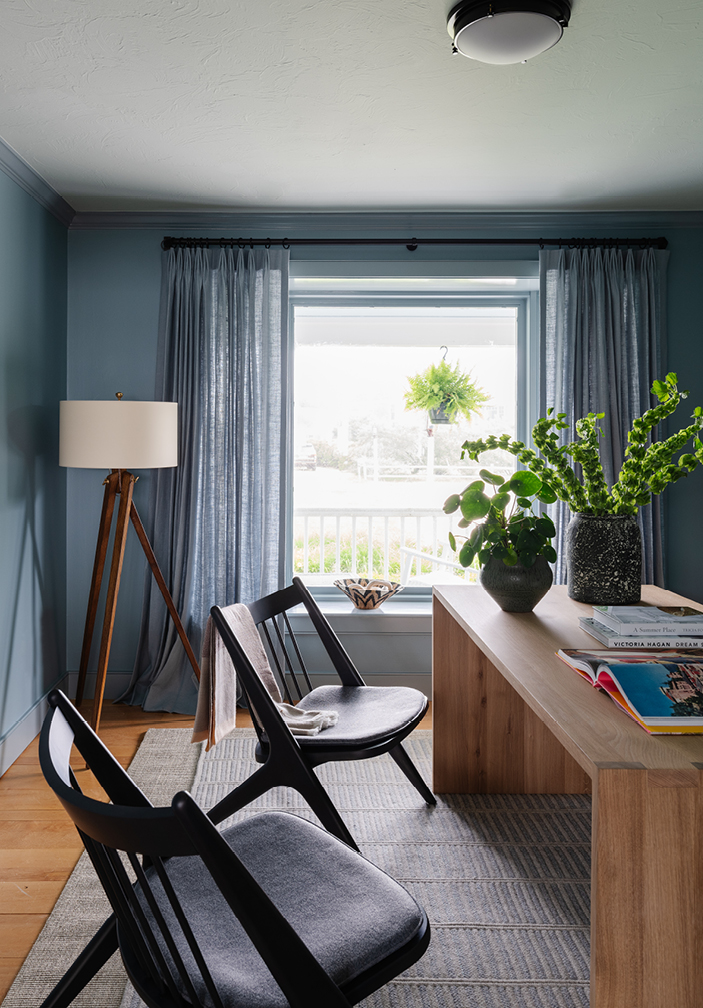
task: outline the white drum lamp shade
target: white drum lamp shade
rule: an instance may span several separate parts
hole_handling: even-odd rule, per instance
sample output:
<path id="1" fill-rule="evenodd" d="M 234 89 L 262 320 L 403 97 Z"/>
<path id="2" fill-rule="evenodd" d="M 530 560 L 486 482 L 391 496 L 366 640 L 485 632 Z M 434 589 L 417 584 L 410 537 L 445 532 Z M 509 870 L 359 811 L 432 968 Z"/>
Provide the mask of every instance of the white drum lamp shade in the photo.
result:
<path id="1" fill-rule="evenodd" d="M 109 400 L 87 401 L 72 400 L 60 402 L 59 464 L 66 467 L 131 470 L 136 469 L 174 467 L 178 464 L 178 404 L 174 402 Z"/>

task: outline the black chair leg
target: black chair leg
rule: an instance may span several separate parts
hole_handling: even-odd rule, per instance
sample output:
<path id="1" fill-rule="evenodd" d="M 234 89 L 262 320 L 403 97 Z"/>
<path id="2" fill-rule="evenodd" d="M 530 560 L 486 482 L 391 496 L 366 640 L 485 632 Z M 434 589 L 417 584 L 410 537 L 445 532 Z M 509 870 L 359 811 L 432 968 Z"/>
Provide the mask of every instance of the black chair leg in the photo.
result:
<path id="1" fill-rule="evenodd" d="M 328 831 L 344 842 L 354 850 L 360 852 L 358 846 L 329 796 L 311 768 L 304 779 L 301 775 L 292 786 L 302 795 Z"/>
<path id="2" fill-rule="evenodd" d="M 327 830 L 355 850 L 360 851 L 357 845 L 331 800 L 311 768 L 301 765 L 288 767 L 284 770 L 280 766 L 272 768 L 270 764 L 266 764 L 241 783 L 208 812 L 208 817 L 216 824 L 248 805 L 273 787 L 280 786 L 288 786 L 298 791 L 307 802 Z"/>
<path id="3" fill-rule="evenodd" d="M 230 792 L 208 812 L 208 816 L 216 825 L 253 802 L 271 788 L 277 786 L 282 781 L 273 779 L 269 766 L 265 765 L 257 770 Z"/>
<path id="4" fill-rule="evenodd" d="M 112 914 L 105 922 L 42 1004 L 40 1008 L 67 1008 L 76 997 L 118 948 L 116 918 Z"/>
<path id="5" fill-rule="evenodd" d="M 399 744 L 388 752 L 389 754 L 408 779 L 418 791 L 428 805 L 437 805 L 436 798 L 427 785 L 402 745 L 403 744 Z"/>

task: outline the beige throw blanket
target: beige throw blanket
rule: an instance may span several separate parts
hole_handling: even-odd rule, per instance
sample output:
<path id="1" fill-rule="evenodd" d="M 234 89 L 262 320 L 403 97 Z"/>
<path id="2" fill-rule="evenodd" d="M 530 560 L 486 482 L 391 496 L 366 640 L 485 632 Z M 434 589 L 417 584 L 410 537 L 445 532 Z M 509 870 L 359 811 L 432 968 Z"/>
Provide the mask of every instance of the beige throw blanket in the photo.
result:
<path id="1" fill-rule="evenodd" d="M 192 742 L 206 741 L 206 751 L 215 745 L 235 727 L 237 693 L 236 672 L 228 652 L 210 616 L 207 623 L 203 642 L 198 700 Z M 326 710 L 302 710 L 283 702 L 260 637 L 249 610 L 245 604 L 237 604 L 221 609 L 225 618 L 256 672 L 277 706 L 280 714 L 293 735 L 315 735 L 338 722 L 338 712 Z"/>

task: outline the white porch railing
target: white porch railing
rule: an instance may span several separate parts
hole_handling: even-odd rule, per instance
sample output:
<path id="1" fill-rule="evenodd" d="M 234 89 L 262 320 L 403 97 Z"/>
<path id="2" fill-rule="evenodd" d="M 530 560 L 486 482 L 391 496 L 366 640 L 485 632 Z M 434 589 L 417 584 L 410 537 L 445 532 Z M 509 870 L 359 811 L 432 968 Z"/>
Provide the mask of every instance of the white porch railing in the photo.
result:
<path id="1" fill-rule="evenodd" d="M 408 508 L 404 509 L 350 508 L 337 510 L 330 508 L 306 508 L 296 510 L 294 517 L 294 572 L 311 581 L 329 581 L 330 577 L 361 576 L 401 581 L 401 573 L 406 580 L 454 567 L 456 559 L 448 544 L 448 534 L 455 524 L 456 515 L 448 516 L 435 509 Z M 453 573 L 459 575 L 462 569 L 457 566 Z"/>

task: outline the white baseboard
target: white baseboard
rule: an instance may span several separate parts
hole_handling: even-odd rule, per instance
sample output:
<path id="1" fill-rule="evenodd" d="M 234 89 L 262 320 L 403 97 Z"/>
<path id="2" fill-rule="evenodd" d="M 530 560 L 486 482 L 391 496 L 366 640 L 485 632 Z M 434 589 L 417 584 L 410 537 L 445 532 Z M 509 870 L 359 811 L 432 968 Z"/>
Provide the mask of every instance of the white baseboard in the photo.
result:
<path id="1" fill-rule="evenodd" d="M 47 693 L 14 725 L 0 741 L 0 777 L 10 767 L 39 733 L 48 708 Z M 66 686 L 66 676 L 53 687 L 65 690 Z"/>

